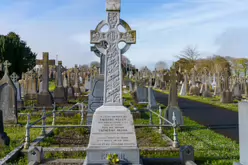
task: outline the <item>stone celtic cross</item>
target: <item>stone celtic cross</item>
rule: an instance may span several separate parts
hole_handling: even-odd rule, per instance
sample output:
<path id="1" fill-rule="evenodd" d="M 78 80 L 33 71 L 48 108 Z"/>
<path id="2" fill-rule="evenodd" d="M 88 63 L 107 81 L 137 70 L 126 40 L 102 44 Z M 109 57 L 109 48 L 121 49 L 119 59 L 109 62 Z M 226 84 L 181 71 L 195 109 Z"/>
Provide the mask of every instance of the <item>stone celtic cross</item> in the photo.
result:
<path id="1" fill-rule="evenodd" d="M 13 72 L 10 77 L 11 79 L 14 83 L 18 81 L 17 80 L 19 79 L 19 76 L 14 72 Z"/>
<path id="2" fill-rule="evenodd" d="M 100 22 L 97 26 L 95 30 L 91 30 L 91 44 L 95 44 L 98 50 L 105 55 L 105 60 L 104 83 L 104 90 L 103 105 L 122 105 L 122 82 L 121 59 L 122 59 L 121 55 L 125 53 L 129 49 L 131 45 L 136 43 L 136 31 L 133 31 L 126 22 L 120 19 L 120 0 L 106 0 L 107 4 L 106 7 L 107 15 L 107 19 Z M 96 45 L 102 42 L 102 41 L 106 41 L 108 43 L 108 47 L 105 49 Z M 123 33 L 118 31 L 119 24 L 125 28 L 126 32 Z M 120 50 L 118 45 L 121 41 L 126 43 L 125 47 Z M 103 32 L 99 31 L 106 25 L 108 25 L 109 29 L 107 32 Z"/>

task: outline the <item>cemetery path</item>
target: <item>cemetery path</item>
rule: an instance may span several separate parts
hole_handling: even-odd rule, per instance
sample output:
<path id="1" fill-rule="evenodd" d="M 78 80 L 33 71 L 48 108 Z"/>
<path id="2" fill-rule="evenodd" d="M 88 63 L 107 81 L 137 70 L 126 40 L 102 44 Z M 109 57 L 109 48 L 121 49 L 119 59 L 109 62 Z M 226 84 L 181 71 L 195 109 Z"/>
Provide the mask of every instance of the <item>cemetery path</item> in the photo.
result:
<path id="1" fill-rule="evenodd" d="M 216 132 L 232 139 L 238 142 L 239 141 L 238 122 L 238 113 L 233 111 L 227 110 L 223 108 L 213 106 L 213 105 L 206 104 L 182 98 L 179 98 L 178 102 L 180 107 L 183 112 L 183 115 L 190 118 L 190 119 L 195 121 L 202 125 L 211 127 L 209 128 Z M 163 104 L 167 106 L 168 104 L 168 95 L 160 92 L 154 91 L 154 94 L 157 102 Z"/>

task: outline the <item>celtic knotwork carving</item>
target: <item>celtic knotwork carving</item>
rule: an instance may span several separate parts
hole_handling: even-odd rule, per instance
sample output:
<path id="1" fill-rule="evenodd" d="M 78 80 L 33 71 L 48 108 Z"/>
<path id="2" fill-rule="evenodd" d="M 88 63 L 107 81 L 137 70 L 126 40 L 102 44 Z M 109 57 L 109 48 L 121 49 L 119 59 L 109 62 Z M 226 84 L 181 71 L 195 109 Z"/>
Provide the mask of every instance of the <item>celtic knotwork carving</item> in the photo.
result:
<path id="1" fill-rule="evenodd" d="M 108 14 L 108 21 L 110 29 L 115 28 L 117 25 L 119 21 L 119 13 L 117 12 L 111 12 L 109 13 Z"/>

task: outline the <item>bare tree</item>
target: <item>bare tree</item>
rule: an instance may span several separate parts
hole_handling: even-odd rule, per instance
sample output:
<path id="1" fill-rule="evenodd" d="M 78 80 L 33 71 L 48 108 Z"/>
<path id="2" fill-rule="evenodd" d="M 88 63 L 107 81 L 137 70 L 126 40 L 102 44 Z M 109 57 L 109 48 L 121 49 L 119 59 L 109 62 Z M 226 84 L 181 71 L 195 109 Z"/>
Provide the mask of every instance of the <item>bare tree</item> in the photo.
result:
<path id="1" fill-rule="evenodd" d="M 176 57 L 180 58 L 178 59 L 183 58 L 189 61 L 190 62 L 194 62 L 199 58 L 200 54 L 198 51 L 196 46 L 192 47 L 194 46 L 188 46 L 183 50 L 182 50 L 178 56 L 176 56 Z"/>

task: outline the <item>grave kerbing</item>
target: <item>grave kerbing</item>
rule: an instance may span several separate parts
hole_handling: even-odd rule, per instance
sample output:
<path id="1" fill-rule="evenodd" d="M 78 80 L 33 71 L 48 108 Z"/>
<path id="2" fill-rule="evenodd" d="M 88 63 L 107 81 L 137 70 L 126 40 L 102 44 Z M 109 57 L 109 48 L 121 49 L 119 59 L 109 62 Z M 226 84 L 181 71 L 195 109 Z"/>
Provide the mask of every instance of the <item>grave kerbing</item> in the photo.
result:
<path id="1" fill-rule="evenodd" d="M 104 164 L 109 162 L 106 159 L 108 154 L 117 153 L 121 161 L 125 161 L 136 165 L 140 164 L 140 156 L 136 138 L 135 129 L 133 123 L 133 118 L 130 110 L 123 106 L 122 95 L 122 82 L 121 59 L 121 54 L 125 53 L 131 45 L 129 44 L 135 44 L 136 40 L 136 32 L 131 30 L 127 23 L 120 19 L 120 0 L 107 0 L 107 9 L 108 19 L 99 23 L 97 27 L 94 31 L 91 31 L 91 44 L 96 44 L 102 41 L 107 41 L 109 46 L 106 50 L 104 49 L 98 48 L 105 56 L 104 88 L 103 106 L 97 108 L 93 116 L 90 138 L 87 150 L 87 157 L 84 164 Z M 125 33 L 120 33 L 116 27 L 120 24 L 128 31 Z M 100 29 L 105 25 L 109 25 L 109 31 L 105 33 L 100 32 Z M 121 50 L 117 47 L 120 41 L 126 42 L 126 46 Z"/>

